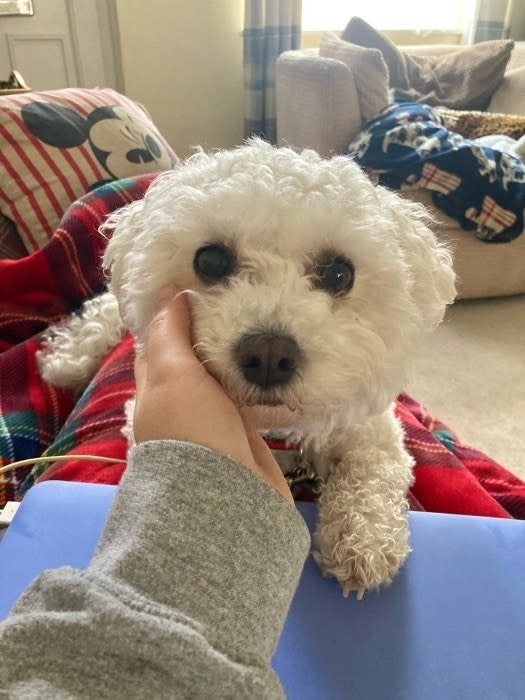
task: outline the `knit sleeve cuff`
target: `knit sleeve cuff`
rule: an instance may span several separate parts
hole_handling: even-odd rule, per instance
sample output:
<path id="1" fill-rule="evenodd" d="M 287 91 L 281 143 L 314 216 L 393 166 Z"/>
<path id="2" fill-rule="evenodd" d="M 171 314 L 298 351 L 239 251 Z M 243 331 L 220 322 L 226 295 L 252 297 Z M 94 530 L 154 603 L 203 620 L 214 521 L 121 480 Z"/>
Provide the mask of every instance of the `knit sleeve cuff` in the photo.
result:
<path id="1" fill-rule="evenodd" d="M 204 624 L 206 637 L 222 651 L 244 663 L 270 658 L 276 645 L 310 545 L 310 537 L 304 521 L 293 505 L 247 468 L 224 455 L 191 443 L 163 440 L 139 444 L 133 450 L 101 541 L 90 568 L 120 579 L 144 597 L 176 609 Z"/>

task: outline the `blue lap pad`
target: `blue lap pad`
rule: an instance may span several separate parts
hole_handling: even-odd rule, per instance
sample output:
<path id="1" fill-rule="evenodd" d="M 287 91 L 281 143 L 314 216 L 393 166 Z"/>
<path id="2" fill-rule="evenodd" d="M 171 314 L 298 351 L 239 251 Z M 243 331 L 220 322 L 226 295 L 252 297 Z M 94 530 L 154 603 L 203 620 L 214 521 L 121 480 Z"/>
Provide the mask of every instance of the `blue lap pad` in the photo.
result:
<path id="1" fill-rule="evenodd" d="M 525 700 L 525 521 L 422 513 L 410 513 L 412 555 L 389 589 L 367 594 L 363 601 L 343 597 L 336 581 L 324 578 L 311 558 L 307 562 L 272 664 L 290 700 Z M 95 548 L 117 487 L 51 481 L 35 486 L 28 493 L 0 545 L 0 618 L 4 617 L 22 591 L 42 569 L 67 565 L 85 568 Z M 316 504 L 302 503 L 298 505 L 311 530 L 315 526 Z"/>

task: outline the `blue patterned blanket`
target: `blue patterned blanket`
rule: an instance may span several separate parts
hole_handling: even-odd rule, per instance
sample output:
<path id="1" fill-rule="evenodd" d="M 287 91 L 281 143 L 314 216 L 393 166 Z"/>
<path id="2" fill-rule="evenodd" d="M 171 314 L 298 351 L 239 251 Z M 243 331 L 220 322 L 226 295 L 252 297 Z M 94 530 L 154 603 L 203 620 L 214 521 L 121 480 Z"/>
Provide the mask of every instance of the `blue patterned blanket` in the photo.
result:
<path id="1" fill-rule="evenodd" d="M 422 188 L 430 190 L 435 206 L 457 220 L 465 230 L 472 230 L 478 238 L 488 242 L 507 242 L 517 237 L 523 230 L 523 212 L 525 205 L 525 164 L 516 157 L 479 144 L 446 129 L 439 114 L 426 104 L 402 102 L 392 104 L 381 115 L 367 123 L 349 147 L 349 152 L 362 167 L 378 175 L 380 184 L 399 190 Z"/>

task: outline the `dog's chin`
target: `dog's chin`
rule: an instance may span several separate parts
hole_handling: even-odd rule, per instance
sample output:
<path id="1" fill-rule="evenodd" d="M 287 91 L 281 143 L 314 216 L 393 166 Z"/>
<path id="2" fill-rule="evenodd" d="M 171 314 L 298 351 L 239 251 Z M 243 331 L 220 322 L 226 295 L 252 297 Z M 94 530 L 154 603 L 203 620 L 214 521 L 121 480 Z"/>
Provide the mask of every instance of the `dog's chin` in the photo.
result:
<path id="1" fill-rule="evenodd" d="M 266 396 L 261 396 L 256 398 L 252 397 L 248 400 L 242 403 L 248 406 L 269 407 L 273 408 L 276 407 L 286 407 L 291 408 L 282 399 L 277 396 L 268 395 Z"/>
<path id="2" fill-rule="evenodd" d="M 239 411 L 244 420 L 255 428 L 260 431 L 271 431 L 292 430 L 296 427 L 298 415 L 296 410 L 293 411 L 287 406 L 281 402 L 273 401 L 256 404 L 239 406 Z"/>
<path id="3" fill-rule="evenodd" d="M 246 383 L 234 375 L 224 373 L 208 360 L 206 365 L 207 369 L 222 385 L 232 400 L 237 406 L 241 415 L 245 421 L 259 431 L 277 430 L 294 431 L 300 419 L 301 413 L 301 407 L 297 397 L 293 391 L 276 388 L 262 389 Z"/>

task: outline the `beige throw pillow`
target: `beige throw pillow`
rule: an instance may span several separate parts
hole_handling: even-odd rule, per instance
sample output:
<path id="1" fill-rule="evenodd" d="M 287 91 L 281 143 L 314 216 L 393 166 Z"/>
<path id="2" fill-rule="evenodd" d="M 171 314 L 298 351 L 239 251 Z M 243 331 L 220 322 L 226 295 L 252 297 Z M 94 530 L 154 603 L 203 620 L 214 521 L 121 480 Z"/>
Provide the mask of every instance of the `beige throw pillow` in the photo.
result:
<path id="1" fill-rule="evenodd" d="M 394 89 L 397 96 L 408 101 L 424 102 L 431 105 L 440 105 L 457 109 L 475 109 L 482 110 L 486 108 L 492 95 L 500 85 L 514 45 L 513 40 L 502 40 L 481 42 L 454 52 L 434 56 L 410 54 L 401 51 L 385 36 L 358 17 L 353 17 L 341 35 L 342 40 L 367 48 L 380 50 L 388 68 L 390 76 L 390 87 Z"/>
<path id="2" fill-rule="evenodd" d="M 386 108 L 390 101 L 389 94 L 389 77 L 387 67 L 380 51 L 375 49 L 369 49 L 354 45 L 340 39 L 336 34 L 328 33 L 321 38 L 319 53 L 321 57 L 337 59 L 346 64 L 353 76 L 357 92 L 362 121 L 364 123 L 375 117 Z"/>

